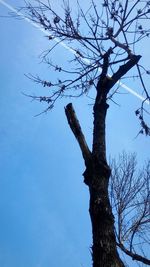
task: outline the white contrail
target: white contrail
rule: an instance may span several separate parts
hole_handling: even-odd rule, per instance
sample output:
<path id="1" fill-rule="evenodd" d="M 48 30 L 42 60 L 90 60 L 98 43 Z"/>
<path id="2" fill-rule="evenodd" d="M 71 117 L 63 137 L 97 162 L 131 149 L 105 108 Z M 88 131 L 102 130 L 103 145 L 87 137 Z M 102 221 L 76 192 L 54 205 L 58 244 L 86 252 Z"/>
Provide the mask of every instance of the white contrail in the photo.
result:
<path id="1" fill-rule="evenodd" d="M 6 7 L 10 10 L 15 13 L 29 23 L 40 30 L 40 31 L 44 33 L 48 33 L 36 23 L 34 22 L 30 19 L 25 16 L 24 15 L 23 13 L 19 11 L 9 4 L 2 0 L 0 0 L 0 3 Z M 141 95 L 139 94 L 135 91 L 123 83 L 122 82 L 118 82 L 119 85 L 123 88 L 129 92 L 133 95 L 140 99 L 140 100 L 144 101 L 146 99 Z M 75 50 L 66 45 L 64 42 L 60 42 L 60 39 L 55 37 L 54 36 L 53 40 L 58 43 L 66 49 L 72 53 L 76 55 L 77 54 Z M 82 60 L 89 64 L 90 62 L 90 61 L 84 58 L 82 58 Z M 150 101 L 148 100 L 146 100 L 145 103 L 150 104 Z M 100 67 L 99 69 L 101 69 Z"/>
<path id="2" fill-rule="evenodd" d="M 20 17 L 22 18 L 29 23 L 40 30 L 40 31 L 44 33 L 44 34 L 47 33 L 45 30 L 36 23 L 34 22 L 30 19 L 26 17 L 23 13 L 19 11 L 9 4 L 2 0 L 0 0 L 0 3 L 4 5 L 6 7 L 11 11 L 15 13 Z M 60 43 L 60 41 L 60 39 L 58 38 L 53 38 L 54 41 L 58 43 L 65 48 L 74 54 L 76 54 L 76 51 L 69 47 L 64 43 L 62 42 Z"/>

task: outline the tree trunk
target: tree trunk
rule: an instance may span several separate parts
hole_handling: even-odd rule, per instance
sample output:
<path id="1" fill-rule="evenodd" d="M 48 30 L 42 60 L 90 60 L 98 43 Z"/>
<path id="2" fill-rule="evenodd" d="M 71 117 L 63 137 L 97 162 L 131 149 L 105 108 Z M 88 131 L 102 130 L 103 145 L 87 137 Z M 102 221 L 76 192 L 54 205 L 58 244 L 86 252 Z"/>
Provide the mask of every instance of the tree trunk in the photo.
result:
<path id="1" fill-rule="evenodd" d="M 112 213 L 112 209 L 109 201 L 108 190 L 108 184 L 111 172 L 106 160 L 105 130 L 105 123 L 107 110 L 109 106 L 106 102 L 106 97 L 97 96 L 94 107 L 94 119 L 93 142 L 93 148 L 92 152 L 91 161 L 86 170 L 84 174 L 84 178 L 89 187 L 90 197 L 90 204 L 89 211 L 91 220 L 92 228 L 92 235 L 93 239 L 92 252 L 93 267 L 123 267 L 124 265 L 119 256 L 117 250 L 115 235 L 114 230 L 114 217 Z"/>
<path id="2" fill-rule="evenodd" d="M 109 201 L 108 192 L 108 184 L 110 173 L 110 169 L 104 165 L 100 164 L 96 164 L 96 166 L 94 161 L 93 163 L 93 167 L 89 174 L 93 176 L 88 179 L 93 181 L 89 184 L 90 200 L 89 211 L 91 220 L 92 228 L 92 235 L 93 239 L 92 252 L 93 267 L 122 267 L 124 266 L 118 255 L 114 230 L 114 217 L 112 213 L 112 209 Z"/>
<path id="3" fill-rule="evenodd" d="M 114 222 L 114 217 L 112 212 L 112 208 L 109 201 L 108 186 L 111 171 L 107 163 L 106 157 L 105 130 L 106 116 L 109 105 L 107 103 L 107 96 L 110 90 L 120 79 L 124 75 L 134 66 L 137 64 L 141 56 L 137 55 L 133 55 L 125 64 L 119 67 L 118 71 L 112 75 L 111 80 L 107 75 L 109 63 L 109 56 L 112 50 L 108 50 L 104 55 L 104 59 L 102 71 L 97 86 L 97 94 L 93 110 L 94 112 L 93 139 L 92 153 L 89 149 L 84 136 L 82 130 L 71 103 L 66 106 L 65 111 L 70 127 L 78 142 L 85 162 L 86 169 L 83 175 L 84 177 L 84 182 L 88 185 L 90 194 L 90 203 L 89 210 L 92 227 L 92 235 L 93 239 L 92 252 L 93 267 L 125 267 L 119 256 L 117 249 L 117 244 L 114 229 L 115 229 Z"/>
<path id="4" fill-rule="evenodd" d="M 93 181 L 93 185 L 89 187 L 90 195 L 90 206 L 89 210 L 92 226 L 92 234 L 93 238 L 92 253 L 93 267 L 123 267 L 124 265 L 119 256 L 117 250 L 115 237 L 114 230 L 114 218 L 110 204 L 108 196 L 107 183 L 108 185 L 108 177 L 104 177 L 100 170 L 98 175 L 94 177 L 95 183 Z M 100 169 L 103 169 L 102 165 Z"/>
<path id="5" fill-rule="evenodd" d="M 108 105 L 106 102 L 106 97 L 102 98 L 98 96 L 96 99 L 94 107 L 94 119 L 93 142 L 93 149 L 91 153 L 86 142 L 80 125 L 74 110 L 72 104 L 70 103 L 66 106 L 65 111 L 69 124 L 80 146 L 82 152 L 86 167 L 84 174 L 84 182 L 88 185 L 90 194 L 90 202 L 89 211 L 91 220 L 92 228 L 92 235 L 93 239 L 92 252 L 93 267 L 124 267 L 123 263 L 119 257 L 117 250 L 115 235 L 114 230 L 114 218 L 109 200 L 108 191 L 108 185 L 109 179 L 111 172 L 106 160 L 105 130 L 105 122 Z"/>

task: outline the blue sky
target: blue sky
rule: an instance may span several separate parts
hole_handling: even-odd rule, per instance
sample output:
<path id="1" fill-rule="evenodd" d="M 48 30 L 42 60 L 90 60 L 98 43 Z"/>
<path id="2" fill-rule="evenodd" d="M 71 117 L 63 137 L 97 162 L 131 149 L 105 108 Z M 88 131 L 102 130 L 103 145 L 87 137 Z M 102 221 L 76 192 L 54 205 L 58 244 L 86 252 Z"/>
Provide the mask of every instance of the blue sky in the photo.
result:
<path id="1" fill-rule="evenodd" d="M 82 174 L 84 170 L 84 166 L 78 145 L 68 126 L 64 113 L 64 107 L 70 100 L 64 100 L 56 105 L 53 111 L 35 118 L 34 116 L 42 110 L 43 106 L 23 96 L 21 92 L 31 93 L 42 92 L 38 86 L 27 79 L 24 75 L 28 73 L 47 75 L 52 75 L 45 65 L 41 64 L 39 56 L 44 49 L 49 48 L 43 33 L 25 21 L 5 18 L 0 18 L 1 44 L 0 42 L 1 57 L 0 72 L 1 76 L 0 115 L 1 120 L 0 135 L 0 168 L 1 172 L 0 185 L 0 212 L 1 216 L 0 225 L 1 232 L 0 239 L 0 267 L 21 267 L 76 266 L 89 267 L 91 262 L 89 249 L 91 244 L 91 231 L 88 213 L 88 191 L 82 180 Z M 121 107 L 112 103 L 108 113 L 107 124 L 107 141 L 108 155 L 116 155 L 124 149 L 137 152 L 140 165 L 149 155 L 149 139 L 143 136 L 134 139 L 140 129 L 134 113 L 141 101 L 132 95 L 127 93 L 116 98 Z M 91 143 L 92 127 L 92 108 L 87 100 L 82 98 L 75 101 L 74 105 L 89 144 Z M 69 52 L 60 46 L 54 56 L 60 60 L 65 60 Z M 145 47 L 143 61 L 148 64 L 149 50 Z M 7 15 L 8 9 L 0 4 L 0 15 Z M 127 85 L 136 90 L 138 82 L 127 82 Z M 15 7 L 22 1 L 9 1 L 7 2 Z M 54 5 L 58 6 L 58 0 Z"/>

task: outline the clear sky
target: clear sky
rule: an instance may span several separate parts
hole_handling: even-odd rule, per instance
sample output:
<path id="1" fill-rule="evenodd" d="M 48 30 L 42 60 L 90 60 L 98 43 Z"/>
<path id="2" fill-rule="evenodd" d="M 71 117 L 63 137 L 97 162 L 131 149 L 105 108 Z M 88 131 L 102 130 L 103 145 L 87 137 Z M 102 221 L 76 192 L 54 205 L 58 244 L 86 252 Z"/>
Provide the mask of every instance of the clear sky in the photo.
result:
<path id="1" fill-rule="evenodd" d="M 60 266 L 73 267 L 89 267 L 91 263 L 90 256 L 91 234 L 90 220 L 88 214 L 88 190 L 83 183 L 82 174 L 84 170 L 84 166 L 78 145 L 68 126 L 64 113 L 64 107 L 70 100 L 66 99 L 56 105 L 53 111 L 38 117 L 33 116 L 42 111 L 43 106 L 23 96 L 22 92 L 29 93 L 44 92 L 45 88 L 40 91 L 38 86 L 27 79 L 24 74 L 30 73 L 51 76 L 51 72 L 46 65 L 41 64 L 39 56 L 44 49 L 48 48 L 48 43 L 43 33 L 25 21 L 5 18 L 0 17 L 0 29 L 1 37 L 0 48 L 1 54 L 0 61 L 0 119 L 1 123 L 0 132 L 0 210 L 1 217 L 0 224 L 0 267 L 56 267 Z M 140 100 L 124 91 L 124 95 L 118 96 L 117 100 L 120 106 L 112 103 L 108 112 L 107 127 L 107 145 L 108 155 L 116 155 L 123 150 L 137 152 L 140 165 L 149 155 L 149 138 L 142 136 L 135 138 L 139 130 L 139 124 L 133 112 L 139 107 Z M 83 98 L 75 101 L 74 105 L 89 144 L 91 143 L 92 127 L 92 107 L 89 101 Z M 69 52 L 60 46 L 55 57 L 60 61 L 65 60 Z M 143 60 L 148 64 L 149 56 L 148 43 L 144 47 L 138 49 L 144 53 Z M 141 91 L 136 82 L 126 82 L 132 89 Z M 0 15 L 7 15 L 8 9 L 0 3 Z M 21 5 L 21 1 L 10 0 L 6 1 L 13 6 Z M 54 6 L 59 4 L 56 0 Z"/>

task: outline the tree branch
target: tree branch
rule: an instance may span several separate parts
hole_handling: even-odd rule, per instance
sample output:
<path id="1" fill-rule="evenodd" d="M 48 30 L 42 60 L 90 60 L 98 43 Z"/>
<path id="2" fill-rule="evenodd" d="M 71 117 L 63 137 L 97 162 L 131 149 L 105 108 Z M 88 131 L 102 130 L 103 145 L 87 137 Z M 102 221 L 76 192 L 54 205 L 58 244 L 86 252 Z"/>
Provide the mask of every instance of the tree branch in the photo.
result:
<path id="1" fill-rule="evenodd" d="M 141 57 L 141 55 L 133 55 L 126 64 L 120 66 L 117 72 L 116 72 L 112 75 L 111 79 L 108 80 L 108 84 L 107 89 L 109 91 L 123 76 L 133 67 L 137 64 Z"/>
<path id="2" fill-rule="evenodd" d="M 65 108 L 65 112 L 68 122 L 69 125 L 75 137 L 78 142 L 79 145 L 82 152 L 83 157 L 85 162 L 86 167 L 91 159 L 91 153 L 90 149 L 89 149 L 87 144 L 83 133 L 80 125 L 78 120 L 74 109 L 72 103 L 69 103 Z"/>
<path id="3" fill-rule="evenodd" d="M 123 244 L 117 243 L 117 246 L 126 254 L 131 257 L 132 257 L 133 260 L 136 260 L 148 265 L 150 265 L 150 260 L 146 258 L 141 256 L 141 255 L 134 253 L 125 248 Z"/>

